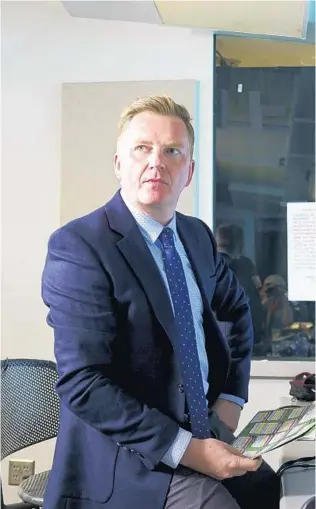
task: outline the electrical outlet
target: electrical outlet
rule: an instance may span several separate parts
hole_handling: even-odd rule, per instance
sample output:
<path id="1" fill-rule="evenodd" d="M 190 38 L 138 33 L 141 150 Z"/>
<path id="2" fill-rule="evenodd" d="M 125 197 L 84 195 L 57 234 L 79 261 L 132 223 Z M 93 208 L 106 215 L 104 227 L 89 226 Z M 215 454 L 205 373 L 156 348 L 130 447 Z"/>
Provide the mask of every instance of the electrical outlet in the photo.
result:
<path id="1" fill-rule="evenodd" d="M 28 478 L 33 475 L 35 471 L 35 460 L 22 460 L 16 459 L 14 460 L 9 460 L 9 478 L 8 485 L 20 485 L 22 481 Z"/>

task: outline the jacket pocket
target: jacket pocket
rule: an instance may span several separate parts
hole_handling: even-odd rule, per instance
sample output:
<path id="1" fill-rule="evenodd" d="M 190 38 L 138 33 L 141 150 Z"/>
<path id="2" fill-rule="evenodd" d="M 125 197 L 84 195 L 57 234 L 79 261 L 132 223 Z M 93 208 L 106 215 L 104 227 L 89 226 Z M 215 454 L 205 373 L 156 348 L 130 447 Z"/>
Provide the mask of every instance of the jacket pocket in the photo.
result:
<path id="1" fill-rule="evenodd" d="M 69 461 L 66 475 L 62 480 L 63 486 L 61 489 L 62 496 L 70 501 L 66 507 L 68 509 L 69 503 L 72 508 L 79 507 L 77 508 L 85 507 L 85 509 L 95 508 L 93 504 L 80 505 L 81 502 L 88 501 L 99 503 L 106 503 L 111 497 L 113 493 L 115 472 L 119 448 L 119 446 L 114 442 L 107 443 L 107 447 L 98 447 L 98 444 L 92 442 L 91 445 L 87 443 L 85 445 L 91 447 L 90 454 L 86 454 L 90 451 L 87 450 L 84 458 L 78 460 L 78 457 L 72 456 L 72 462 Z M 98 509 L 98 505 L 96 505 L 96 509 Z"/>

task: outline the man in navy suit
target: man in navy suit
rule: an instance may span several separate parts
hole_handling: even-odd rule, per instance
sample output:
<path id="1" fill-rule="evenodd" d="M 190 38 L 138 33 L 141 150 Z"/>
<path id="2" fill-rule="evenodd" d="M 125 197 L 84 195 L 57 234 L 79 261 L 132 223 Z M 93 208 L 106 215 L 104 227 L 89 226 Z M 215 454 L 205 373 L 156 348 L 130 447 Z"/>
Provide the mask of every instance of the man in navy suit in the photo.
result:
<path id="1" fill-rule="evenodd" d="M 154 96 L 136 100 L 121 116 L 114 165 L 121 188 L 109 203 L 88 215 L 66 224 L 51 236 L 43 276 L 42 297 L 49 308 L 48 323 L 54 328 L 56 357 L 59 375 L 57 390 L 61 404 L 60 426 L 52 469 L 45 497 L 44 509 L 276 509 L 278 505 L 278 482 L 273 471 L 259 459 L 247 459 L 230 446 L 243 405 L 247 401 L 253 334 L 248 302 L 233 274 L 221 259 L 211 231 L 201 220 L 175 212 L 180 193 L 191 182 L 194 171 L 193 151 L 194 133 L 187 110 L 167 96 Z M 230 342 L 221 335 L 216 320 L 232 323 Z"/>

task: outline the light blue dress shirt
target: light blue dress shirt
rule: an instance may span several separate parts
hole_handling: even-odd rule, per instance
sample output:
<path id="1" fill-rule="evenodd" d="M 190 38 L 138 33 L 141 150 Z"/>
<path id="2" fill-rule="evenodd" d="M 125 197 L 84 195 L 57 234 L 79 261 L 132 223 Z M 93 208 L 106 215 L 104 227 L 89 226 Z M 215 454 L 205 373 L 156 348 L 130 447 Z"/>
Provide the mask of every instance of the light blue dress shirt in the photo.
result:
<path id="1" fill-rule="evenodd" d="M 209 368 L 205 346 L 205 336 L 203 326 L 203 304 L 201 295 L 190 263 L 183 245 L 178 235 L 176 225 L 176 217 L 175 214 L 167 226 L 174 231 L 175 246 L 180 256 L 184 269 L 192 311 L 198 352 L 205 395 L 207 394 L 209 386 L 208 381 Z M 164 227 L 161 223 L 146 215 L 137 210 L 134 206 L 130 204 L 122 192 L 121 193 L 122 197 L 126 205 L 135 219 L 140 230 L 156 263 L 168 291 L 172 306 L 172 300 L 168 284 L 167 276 L 165 271 L 160 243 L 158 238 Z M 162 459 L 164 463 L 173 468 L 177 467 L 187 447 L 192 436 L 192 433 L 179 427 L 178 434 L 174 442 Z M 242 408 L 245 402 L 242 398 L 227 394 L 222 394 L 218 397 L 239 404 Z"/>

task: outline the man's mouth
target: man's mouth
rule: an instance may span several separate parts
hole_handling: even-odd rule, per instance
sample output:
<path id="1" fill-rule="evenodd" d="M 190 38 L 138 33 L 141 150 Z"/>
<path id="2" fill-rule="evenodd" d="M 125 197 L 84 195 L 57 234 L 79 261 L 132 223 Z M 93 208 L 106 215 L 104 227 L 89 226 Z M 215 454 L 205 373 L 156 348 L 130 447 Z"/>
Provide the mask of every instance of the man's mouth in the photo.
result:
<path id="1" fill-rule="evenodd" d="M 149 179 L 145 180 L 145 183 L 156 183 L 167 184 L 161 179 Z"/>

